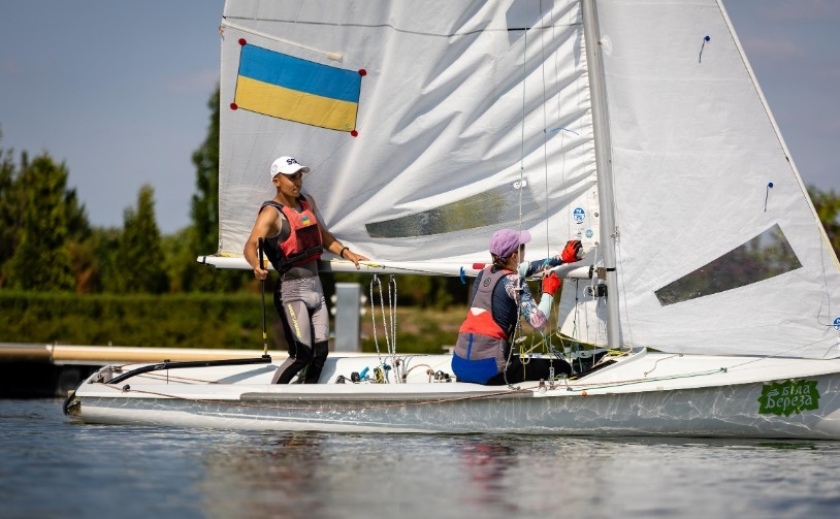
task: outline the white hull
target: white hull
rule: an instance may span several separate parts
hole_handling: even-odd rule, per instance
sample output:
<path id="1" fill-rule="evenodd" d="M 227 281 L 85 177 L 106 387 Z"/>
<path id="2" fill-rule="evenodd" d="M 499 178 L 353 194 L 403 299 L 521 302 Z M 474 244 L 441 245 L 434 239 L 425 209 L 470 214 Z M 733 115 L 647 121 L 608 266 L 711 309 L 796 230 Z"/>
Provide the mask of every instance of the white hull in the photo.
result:
<path id="1" fill-rule="evenodd" d="M 450 372 L 448 355 L 398 356 L 408 374 L 406 383 L 349 383 L 350 374 L 380 365 L 377 356 L 330 357 L 319 385 L 273 385 L 269 383 L 277 364 L 175 369 L 142 374 L 116 384 L 94 383 L 96 374 L 82 384 L 67 401 L 68 413 L 87 423 L 158 425 L 184 427 L 295 431 L 421 433 L 506 433 L 572 435 L 665 435 L 721 437 L 840 439 L 840 360 L 815 360 L 732 357 L 679 356 L 642 351 L 577 380 L 543 385 L 533 381 L 520 384 L 514 389 L 435 380 L 434 372 Z M 334 383 L 340 375 L 348 378 L 347 384 Z M 807 380 L 814 392 L 801 392 Z M 776 387 L 778 395 L 765 396 Z M 391 365 L 393 358 L 382 358 Z"/>

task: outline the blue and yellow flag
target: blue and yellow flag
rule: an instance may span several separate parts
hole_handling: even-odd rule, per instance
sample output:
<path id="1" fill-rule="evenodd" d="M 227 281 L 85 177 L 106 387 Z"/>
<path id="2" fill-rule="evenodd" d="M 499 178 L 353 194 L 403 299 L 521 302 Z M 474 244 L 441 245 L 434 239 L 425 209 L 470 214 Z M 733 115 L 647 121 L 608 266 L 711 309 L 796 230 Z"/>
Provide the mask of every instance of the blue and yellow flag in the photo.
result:
<path id="1" fill-rule="evenodd" d="M 235 97 L 235 107 L 274 117 L 320 127 L 348 132 L 354 130 L 357 116 L 362 76 L 359 72 L 316 63 L 248 44 L 242 44 Z"/>

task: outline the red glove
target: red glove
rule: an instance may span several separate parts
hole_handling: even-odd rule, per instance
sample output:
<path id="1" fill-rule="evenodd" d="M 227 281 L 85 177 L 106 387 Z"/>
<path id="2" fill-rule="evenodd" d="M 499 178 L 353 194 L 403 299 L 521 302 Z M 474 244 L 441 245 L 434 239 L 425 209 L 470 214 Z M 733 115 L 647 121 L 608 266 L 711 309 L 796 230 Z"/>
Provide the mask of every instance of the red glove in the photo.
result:
<path id="1" fill-rule="evenodd" d="M 581 240 L 569 240 L 565 246 L 561 254 L 561 259 L 563 263 L 570 263 L 579 261 L 583 258 L 582 245 Z"/>
<path id="2" fill-rule="evenodd" d="M 549 275 L 543 277 L 542 284 L 542 292 L 551 296 L 553 296 L 557 290 L 561 285 L 561 280 L 553 270 Z"/>

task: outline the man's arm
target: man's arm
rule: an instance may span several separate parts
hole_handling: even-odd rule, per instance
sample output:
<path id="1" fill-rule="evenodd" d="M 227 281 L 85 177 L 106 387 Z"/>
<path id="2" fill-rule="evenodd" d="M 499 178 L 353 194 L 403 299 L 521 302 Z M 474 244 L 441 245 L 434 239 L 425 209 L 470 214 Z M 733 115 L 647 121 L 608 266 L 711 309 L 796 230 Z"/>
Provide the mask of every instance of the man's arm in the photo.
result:
<path id="1" fill-rule="evenodd" d="M 250 235 L 244 247 L 243 252 L 246 261 L 250 264 L 254 271 L 255 277 L 262 280 L 268 276 L 268 271 L 265 266 L 259 264 L 258 248 L 260 238 L 277 233 L 277 226 L 276 221 L 278 217 L 275 211 L 269 210 L 259 213 Z"/>
<path id="2" fill-rule="evenodd" d="M 353 262 L 358 270 L 360 261 L 368 261 L 369 258 L 353 252 L 339 241 L 335 237 L 327 228 L 321 217 L 314 199 L 311 195 L 306 195 L 314 211 L 318 217 L 319 226 L 321 231 L 323 245 L 325 250 L 334 254 L 342 258 Z"/>

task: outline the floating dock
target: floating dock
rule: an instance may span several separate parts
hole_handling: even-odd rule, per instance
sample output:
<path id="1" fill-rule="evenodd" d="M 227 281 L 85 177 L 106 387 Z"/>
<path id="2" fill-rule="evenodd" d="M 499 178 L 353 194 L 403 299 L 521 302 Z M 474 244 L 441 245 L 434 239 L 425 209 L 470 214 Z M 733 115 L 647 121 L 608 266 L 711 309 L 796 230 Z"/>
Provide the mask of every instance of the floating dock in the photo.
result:
<path id="1" fill-rule="evenodd" d="M 79 383 L 101 367 L 108 364 L 151 363 L 167 361 L 193 361 L 259 357 L 263 350 L 244 350 L 142 347 L 96 346 L 0 343 L 0 398 L 38 398 L 65 397 L 69 391 L 75 389 Z M 285 358 L 286 352 L 269 351 L 272 357 Z"/>

